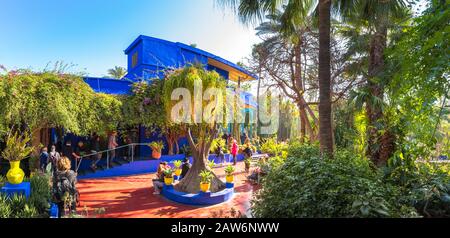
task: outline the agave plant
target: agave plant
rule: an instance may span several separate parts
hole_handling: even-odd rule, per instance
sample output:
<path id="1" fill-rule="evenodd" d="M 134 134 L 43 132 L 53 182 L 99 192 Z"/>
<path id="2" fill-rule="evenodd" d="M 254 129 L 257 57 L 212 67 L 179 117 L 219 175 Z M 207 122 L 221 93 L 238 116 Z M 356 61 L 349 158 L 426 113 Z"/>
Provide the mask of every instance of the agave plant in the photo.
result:
<path id="1" fill-rule="evenodd" d="M 1 154 L 3 158 L 9 161 L 20 161 L 25 158 L 34 151 L 34 147 L 28 146 L 28 142 L 29 143 L 31 139 L 26 132 L 24 136 L 18 135 L 20 134 L 16 132 L 11 135 L 11 133 L 6 140 L 6 146 L 2 153 Z"/>
<path id="2" fill-rule="evenodd" d="M 215 164 L 214 160 L 212 160 L 208 162 L 208 166 L 210 169 L 214 169 L 212 168 L 216 165 Z"/>
<path id="3" fill-rule="evenodd" d="M 225 170 L 226 175 L 232 175 L 235 170 L 235 167 L 231 165 L 227 165 L 229 166 L 225 167 L 224 172 Z"/>
<path id="4" fill-rule="evenodd" d="M 148 145 L 151 149 L 156 151 L 161 152 L 162 149 L 164 149 L 164 143 L 161 141 L 155 141 L 148 144 Z"/>
<path id="5" fill-rule="evenodd" d="M 181 160 L 177 160 L 173 162 L 173 163 L 176 168 L 180 168 L 182 164 L 182 161 Z"/>
<path id="6" fill-rule="evenodd" d="M 164 177 L 167 178 L 172 178 L 173 176 L 174 170 L 172 169 L 167 169 L 163 171 Z"/>
<path id="7" fill-rule="evenodd" d="M 201 183 L 206 184 L 206 183 L 210 183 L 213 177 L 213 175 L 210 171 L 206 170 L 202 170 L 199 175 L 201 178 Z"/>

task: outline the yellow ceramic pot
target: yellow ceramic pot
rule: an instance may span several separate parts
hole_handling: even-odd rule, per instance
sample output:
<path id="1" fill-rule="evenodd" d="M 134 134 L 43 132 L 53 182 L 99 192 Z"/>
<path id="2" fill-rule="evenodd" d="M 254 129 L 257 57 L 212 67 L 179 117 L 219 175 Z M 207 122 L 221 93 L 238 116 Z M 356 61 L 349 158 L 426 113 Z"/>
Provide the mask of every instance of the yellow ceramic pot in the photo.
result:
<path id="1" fill-rule="evenodd" d="M 176 169 L 175 171 L 175 175 L 178 176 L 180 176 L 182 172 L 182 169 Z"/>
<path id="2" fill-rule="evenodd" d="M 161 152 L 159 151 L 153 150 L 152 153 L 152 157 L 155 159 L 160 159 L 161 157 Z"/>
<path id="3" fill-rule="evenodd" d="M 173 183 L 173 179 L 174 181 L 173 177 L 169 178 L 165 177 L 164 180 L 165 184 L 168 185 L 172 185 Z"/>
<path id="4" fill-rule="evenodd" d="M 20 161 L 10 161 L 10 168 L 6 176 L 9 183 L 14 185 L 22 183 L 25 175 L 24 171 L 20 168 Z"/>
<path id="5" fill-rule="evenodd" d="M 200 183 L 200 188 L 202 192 L 207 192 L 210 188 L 210 183 Z"/>
<path id="6" fill-rule="evenodd" d="M 229 183 L 233 183 L 234 180 L 234 176 L 232 175 L 226 175 L 226 182 Z"/>

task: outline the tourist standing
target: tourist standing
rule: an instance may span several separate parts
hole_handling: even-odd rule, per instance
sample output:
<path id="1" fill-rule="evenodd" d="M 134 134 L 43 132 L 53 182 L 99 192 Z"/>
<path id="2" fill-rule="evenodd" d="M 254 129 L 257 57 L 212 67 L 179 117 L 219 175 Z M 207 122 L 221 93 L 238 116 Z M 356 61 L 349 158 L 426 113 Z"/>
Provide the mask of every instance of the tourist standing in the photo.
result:
<path id="1" fill-rule="evenodd" d="M 115 149 L 117 148 L 118 144 L 116 139 L 117 135 L 117 131 L 116 133 L 115 131 L 111 133 L 108 140 L 108 145 L 109 155 L 110 160 L 114 160 L 116 156 L 116 152 Z"/>
<path id="2" fill-rule="evenodd" d="M 232 143 L 231 148 L 231 152 L 233 159 L 233 165 L 236 165 L 237 161 L 238 148 L 237 141 L 233 138 L 231 138 Z"/>
<path id="3" fill-rule="evenodd" d="M 72 153 L 72 157 L 75 163 L 75 169 L 76 171 L 78 167 L 78 163 L 81 158 L 83 151 L 84 142 L 83 141 L 79 141 L 77 145 Z"/>
<path id="4" fill-rule="evenodd" d="M 49 156 L 48 152 L 47 147 L 45 147 L 41 149 L 41 153 L 39 158 L 40 164 L 40 170 L 43 174 L 44 173 L 46 172 L 46 168 L 48 164 L 49 160 Z"/>
<path id="5" fill-rule="evenodd" d="M 93 154 L 92 157 L 91 169 L 95 171 L 97 169 L 97 165 L 99 161 L 100 161 L 102 157 L 102 153 L 100 153 L 100 136 L 99 136 L 95 133 L 94 133 L 91 139 L 91 153 Z"/>
<path id="6" fill-rule="evenodd" d="M 222 146 L 221 145 L 217 145 L 216 153 L 220 160 L 220 163 L 223 164 L 224 164 L 225 160 L 225 157 Z"/>
<path id="7" fill-rule="evenodd" d="M 49 160 L 52 166 L 52 172 L 54 175 L 57 170 L 57 164 L 60 159 L 60 155 L 58 151 L 57 153 L 56 147 L 57 146 L 53 145 L 51 146 L 51 150 L 49 154 Z"/>

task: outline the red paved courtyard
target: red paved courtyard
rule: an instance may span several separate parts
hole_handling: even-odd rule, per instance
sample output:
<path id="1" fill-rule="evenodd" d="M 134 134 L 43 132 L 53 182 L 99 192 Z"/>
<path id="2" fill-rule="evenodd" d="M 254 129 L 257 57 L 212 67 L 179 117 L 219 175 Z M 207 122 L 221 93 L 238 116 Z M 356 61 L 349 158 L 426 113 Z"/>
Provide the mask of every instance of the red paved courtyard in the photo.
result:
<path id="1" fill-rule="evenodd" d="M 96 209 L 105 208 L 105 213 L 96 217 L 115 218 L 197 218 L 220 217 L 229 217 L 232 209 L 239 211 L 243 214 L 247 214 L 250 206 L 250 200 L 254 189 L 257 189 L 246 180 L 246 175 L 244 171 L 244 165 L 241 161 L 236 167 L 235 178 L 235 193 L 232 199 L 227 202 L 213 206 L 203 207 L 192 206 L 176 203 L 166 199 L 162 196 L 153 194 L 152 180 L 155 176 L 155 174 L 138 175 L 134 176 L 99 179 L 95 179 L 79 180 L 78 187 L 80 194 L 81 206 L 78 211 L 82 211 L 86 207 L 90 217 L 96 216 L 92 212 Z M 218 177 L 225 181 L 224 167 L 213 169 Z"/>

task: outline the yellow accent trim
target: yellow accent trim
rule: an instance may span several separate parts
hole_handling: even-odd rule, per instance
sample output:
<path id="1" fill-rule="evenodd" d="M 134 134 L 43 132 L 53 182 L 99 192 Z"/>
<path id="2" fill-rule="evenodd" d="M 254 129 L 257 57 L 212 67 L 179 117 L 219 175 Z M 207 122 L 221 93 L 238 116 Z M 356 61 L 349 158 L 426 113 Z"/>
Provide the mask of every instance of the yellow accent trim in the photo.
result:
<path id="1" fill-rule="evenodd" d="M 256 79 L 249 75 L 235 69 L 225 64 L 213 59 L 209 58 L 208 59 L 208 64 L 223 70 L 225 70 L 229 72 L 229 79 L 235 82 L 238 82 L 240 78 L 241 82 L 247 81 L 251 81 Z"/>

